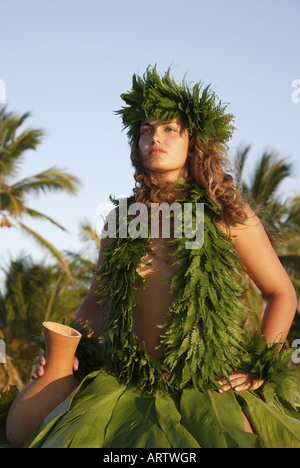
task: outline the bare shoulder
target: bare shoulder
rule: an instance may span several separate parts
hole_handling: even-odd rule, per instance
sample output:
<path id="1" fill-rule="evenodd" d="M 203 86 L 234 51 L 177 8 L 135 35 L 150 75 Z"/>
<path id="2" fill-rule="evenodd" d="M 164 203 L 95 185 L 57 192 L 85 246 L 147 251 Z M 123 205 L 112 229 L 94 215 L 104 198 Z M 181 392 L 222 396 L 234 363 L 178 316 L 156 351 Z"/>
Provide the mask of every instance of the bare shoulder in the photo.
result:
<path id="1" fill-rule="evenodd" d="M 266 296 L 283 289 L 290 290 L 290 281 L 279 259 L 259 218 L 251 208 L 246 205 L 245 210 L 247 217 L 246 221 L 242 224 L 238 224 L 230 227 L 230 232 L 225 228 L 224 224 L 218 223 L 220 228 L 229 234 L 235 247 L 241 258 L 242 263 L 246 272 L 263 293 Z"/>
<path id="2" fill-rule="evenodd" d="M 259 218 L 249 205 L 245 205 L 246 220 L 243 223 L 232 225 L 228 228 L 223 221 L 218 223 L 218 224 L 221 229 L 229 235 L 236 249 L 244 260 L 246 262 L 262 256 L 266 258 L 271 255 L 272 257 L 276 256 L 273 247 L 265 230 Z"/>
<path id="3" fill-rule="evenodd" d="M 231 237 L 234 244 L 236 244 L 237 240 L 241 237 L 248 236 L 251 232 L 255 231 L 257 233 L 258 231 L 263 232 L 266 234 L 264 229 L 260 220 L 253 210 L 249 205 L 245 204 L 246 219 L 244 223 L 238 223 L 229 227 L 225 223 L 225 222 L 221 220 L 217 221 L 217 224 L 221 230 Z"/>
<path id="4" fill-rule="evenodd" d="M 236 247 L 240 241 L 249 237 L 250 236 L 260 236 L 269 242 L 269 240 L 264 228 L 259 218 L 250 206 L 246 204 L 245 209 L 246 219 L 244 223 L 232 225 L 230 228 L 229 234 L 232 240 Z"/>

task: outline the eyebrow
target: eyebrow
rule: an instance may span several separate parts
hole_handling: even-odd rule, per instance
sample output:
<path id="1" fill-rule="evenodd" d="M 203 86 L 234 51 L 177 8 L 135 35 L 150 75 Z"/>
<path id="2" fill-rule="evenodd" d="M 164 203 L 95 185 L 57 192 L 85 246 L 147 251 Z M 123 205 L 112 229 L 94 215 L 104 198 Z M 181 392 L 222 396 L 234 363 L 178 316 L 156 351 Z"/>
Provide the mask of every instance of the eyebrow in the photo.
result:
<path id="1" fill-rule="evenodd" d="M 174 121 L 170 121 L 168 122 L 163 123 L 160 125 L 165 125 L 176 124 L 177 126 L 179 125 L 178 122 Z M 141 126 L 151 126 L 154 125 L 150 122 L 143 122 L 142 121 Z"/>

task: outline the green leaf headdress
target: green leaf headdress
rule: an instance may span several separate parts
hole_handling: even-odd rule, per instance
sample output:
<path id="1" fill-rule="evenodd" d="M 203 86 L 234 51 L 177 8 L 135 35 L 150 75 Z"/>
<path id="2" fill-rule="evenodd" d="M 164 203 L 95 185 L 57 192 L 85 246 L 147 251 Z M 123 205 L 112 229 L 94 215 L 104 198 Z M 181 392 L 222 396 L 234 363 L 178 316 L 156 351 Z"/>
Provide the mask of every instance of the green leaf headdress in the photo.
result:
<path id="1" fill-rule="evenodd" d="M 184 78 L 181 84 L 177 84 L 170 75 L 170 67 L 167 71 L 161 78 L 157 72 L 156 67 L 152 68 L 149 66 L 142 78 L 134 74 L 132 81 L 132 90 L 125 93 L 120 96 L 127 105 L 117 112 L 121 116 L 130 141 L 134 139 L 138 124 L 143 120 L 147 118 L 164 119 L 168 121 L 172 119 L 181 118 L 191 134 L 196 130 L 198 134 L 199 139 L 206 144 L 211 140 L 219 147 L 223 149 L 227 148 L 227 141 L 231 138 L 234 128 L 231 123 L 234 118 L 233 114 L 225 113 L 227 105 L 223 105 L 214 92 L 210 90 L 210 85 L 202 89 L 203 84 L 200 82 L 194 85 L 191 89 L 188 87 Z"/>

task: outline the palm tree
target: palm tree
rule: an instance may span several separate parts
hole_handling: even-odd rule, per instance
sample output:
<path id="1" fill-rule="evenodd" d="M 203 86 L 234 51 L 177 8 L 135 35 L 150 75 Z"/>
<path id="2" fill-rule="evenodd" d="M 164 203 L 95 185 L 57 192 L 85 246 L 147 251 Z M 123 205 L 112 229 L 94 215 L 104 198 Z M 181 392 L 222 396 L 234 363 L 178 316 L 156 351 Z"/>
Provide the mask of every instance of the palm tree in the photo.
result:
<path id="1" fill-rule="evenodd" d="M 7 354 L 13 358 L 12 361 L 14 365 L 18 370 L 22 380 L 25 381 L 25 375 L 29 375 L 31 370 L 31 360 L 34 354 L 34 343 L 32 338 L 32 334 L 36 333 L 42 319 L 43 310 L 45 309 L 49 286 L 48 286 L 51 275 L 51 267 L 45 267 L 41 264 L 34 264 L 29 256 L 11 260 L 8 269 L 2 268 L 6 275 L 4 294 L 0 293 L 0 320 L 1 328 L 5 336 Z"/>
<path id="2" fill-rule="evenodd" d="M 280 192 L 283 182 L 292 176 L 292 164 L 287 162 L 285 158 L 279 159 L 276 153 L 272 152 L 264 152 L 259 160 L 251 176 L 246 181 L 245 172 L 246 164 L 250 154 L 251 145 L 238 149 L 234 163 L 236 174 L 236 183 L 246 199 L 258 212 L 260 218 L 271 238 L 274 242 L 274 246 L 279 258 L 289 275 L 298 295 L 300 294 L 300 195 L 293 198 L 284 198 Z M 255 287 L 251 283 L 247 285 L 248 290 L 247 301 L 248 305 L 255 310 L 259 307 L 263 310 L 264 306 L 263 298 L 259 295 Z M 253 326 L 256 327 L 261 318 L 256 315 L 252 318 Z"/>
<path id="3" fill-rule="evenodd" d="M 272 230 L 278 234 L 286 236 L 290 231 L 291 227 L 295 228 L 296 226 L 300 227 L 300 206 L 296 199 L 291 201 L 281 198 L 280 189 L 283 181 L 292 176 L 292 164 L 287 162 L 285 158 L 278 159 L 277 154 L 273 152 L 264 152 L 259 160 L 249 181 L 246 181 L 244 175 L 246 163 L 248 159 L 251 146 L 238 149 L 235 161 L 235 168 L 237 172 L 236 180 L 237 184 L 247 200 L 257 208 L 258 208 L 262 219 Z"/>
<path id="4" fill-rule="evenodd" d="M 91 264 L 79 255 L 74 253 L 65 253 L 74 281 L 60 268 L 59 264 L 47 265 L 41 262 L 34 262 L 29 254 L 10 261 L 6 267 L 1 267 L 5 275 L 4 291 L 0 293 L 0 334 L 3 333 L 7 347 L 7 355 L 11 357 L 11 361 L 18 371 L 23 382 L 29 379 L 31 372 L 32 357 L 39 351 L 33 336 L 41 336 L 42 328 L 42 322 L 48 320 L 71 323 L 74 318 L 79 307 L 86 295 L 93 278 L 94 264 L 92 269 Z M 4 384 L 0 380 L 0 387 Z"/>
<path id="5" fill-rule="evenodd" d="M 79 224 L 79 236 L 80 240 L 84 243 L 84 251 L 81 256 L 85 262 L 89 263 L 90 268 L 94 270 L 97 260 L 99 254 L 100 244 L 100 238 L 92 224 L 88 219 L 83 219 Z"/>
<path id="6" fill-rule="evenodd" d="M 70 274 L 70 270 L 66 261 L 62 254 L 52 244 L 23 222 L 22 221 L 23 215 L 28 215 L 33 218 L 37 218 L 46 220 L 63 230 L 66 229 L 51 217 L 45 214 L 31 208 L 27 204 L 27 197 L 33 194 L 47 193 L 52 191 L 61 192 L 72 194 L 76 194 L 79 184 L 79 179 L 56 167 L 51 168 L 29 177 L 16 181 L 13 180 L 17 176 L 20 165 L 23 161 L 26 150 L 35 150 L 42 142 L 44 134 L 43 129 L 26 129 L 21 132 L 21 127 L 30 115 L 30 113 L 25 113 L 19 116 L 3 108 L 0 112 L 0 209 L 1 227 L 6 228 L 17 225 L 37 241 L 42 246 L 46 248 L 59 262 L 63 270 Z"/>

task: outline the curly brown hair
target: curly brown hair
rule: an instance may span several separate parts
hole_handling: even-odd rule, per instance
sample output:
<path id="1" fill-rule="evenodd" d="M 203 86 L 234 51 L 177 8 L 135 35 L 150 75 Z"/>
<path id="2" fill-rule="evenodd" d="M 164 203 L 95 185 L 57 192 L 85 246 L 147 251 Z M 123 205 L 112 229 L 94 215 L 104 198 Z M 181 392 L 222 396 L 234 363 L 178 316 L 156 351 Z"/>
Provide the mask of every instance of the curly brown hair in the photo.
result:
<path id="1" fill-rule="evenodd" d="M 234 183 L 228 158 L 218 149 L 214 142 L 210 142 L 206 145 L 198 139 L 196 131 L 190 137 L 187 162 L 188 166 L 189 175 L 200 187 L 205 189 L 207 193 L 221 211 L 222 215 L 222 219 L 227 227 L 240 223 L 244 223 L 247 218 L 245 210 L 245 202 L 238 189 Z M 143 167 L 142 160 L 139 148 L 139 124 L 135 133 L 130 142 L 131 150 L 131 161 L 135 171 L 134 175 L 135 181 L 135 185 L 134 192 L 136 201 L 141 202 L 148 206 L 153 202 L 157 203 L 174 201 L 179 195 L 178 186 L 173 183 L 167 182 L 163 183 Z"/>

